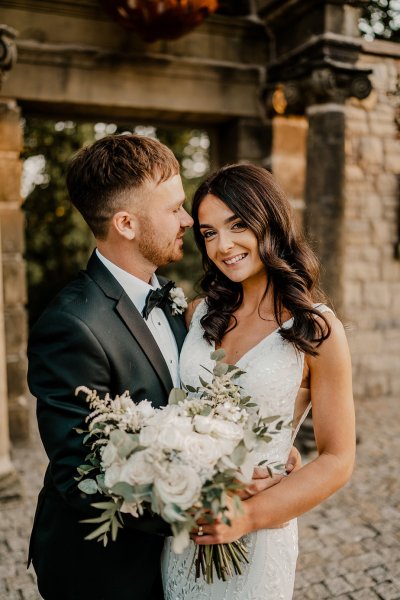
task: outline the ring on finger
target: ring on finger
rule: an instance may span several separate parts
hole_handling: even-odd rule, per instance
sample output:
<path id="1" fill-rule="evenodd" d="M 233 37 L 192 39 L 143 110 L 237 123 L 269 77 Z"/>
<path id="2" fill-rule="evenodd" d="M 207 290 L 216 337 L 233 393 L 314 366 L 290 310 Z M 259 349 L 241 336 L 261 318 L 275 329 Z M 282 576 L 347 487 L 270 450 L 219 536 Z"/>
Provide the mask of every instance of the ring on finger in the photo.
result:
<path id="1" fill-rule="evenodd" d="M 199 536 L 203 536 L 204 534 L 203 526 L 201 524 L 198 528 L 198 532 L 197 535 Z"/>

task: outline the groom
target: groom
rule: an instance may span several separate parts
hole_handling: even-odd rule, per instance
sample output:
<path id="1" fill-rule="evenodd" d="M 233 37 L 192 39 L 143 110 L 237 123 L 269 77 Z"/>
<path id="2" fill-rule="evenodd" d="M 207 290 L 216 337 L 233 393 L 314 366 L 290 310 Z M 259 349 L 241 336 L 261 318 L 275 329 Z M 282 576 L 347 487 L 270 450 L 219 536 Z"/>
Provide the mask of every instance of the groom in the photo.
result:
<path id="1" fill-rule="evenodd" d="M 169 149 L 158 141 L 137 135 L 118 135 L 106 137 L 79 151 L 69 166 L 67 184 L 71 200 L 91 228 L 97 245 L 84 272 L 62 290 L 36 323 L 31 333 L 28 349 L 29 366 L 28 381 L 32 393 L 37 399 L 37 414 L 40 433 L 49 461 L 37 507 L 30 545 L 30 558 L 37 574 L 39 590 L 45 600 L 163 600 L 160 572 L 160 556 L 165 536 L 170 532 L 159 518 L 134 518 L 125 514 L 125 527 L 120 531 L 116 542 L 110 542 L 105 548 L 97 542 L 83 540 L 92 526 L 80 523 L 82 519 L 99 515 L 90 505 L 98 499 L 80 492 L 75 479 L 78 466 L 84 463 L 88 451 L 76 429 L 86 429 L 85 420 L 89 409 L 82 396 L 75 397 L 74 389 L 81 384 L 98 391 L 100 397 L 108 393 L 113 397 L 128 389 L 135 402 L 147 398 L 156 407 L 165 406 L 171 387 L 179 385 L 178 355 L 187 331 L 182 316 L 173 314 L 168 298 L 168 290 L 157 295 L 163 302 L 146 303 L 149 293 L 160 286 L 154 273 L 158 267 L 182 259 L 183 235 L 193 221 L 182 206 L 185 199 L 177 160 Z"/>

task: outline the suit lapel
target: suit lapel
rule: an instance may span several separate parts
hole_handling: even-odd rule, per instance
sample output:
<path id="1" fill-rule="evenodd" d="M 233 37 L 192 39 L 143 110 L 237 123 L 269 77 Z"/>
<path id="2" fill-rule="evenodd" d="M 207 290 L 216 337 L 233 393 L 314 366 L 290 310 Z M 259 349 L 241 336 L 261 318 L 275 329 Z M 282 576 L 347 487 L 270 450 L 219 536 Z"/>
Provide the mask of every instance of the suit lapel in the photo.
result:
<path id="1" fill-rule="evenodd" d="M 164 358 L 157 344 L 144 321 L 142 316 L 131 301 L 118 282 L 93 252 L 87 267 L 87 273 L 99 286 L 108 297 L 116 300 L 115 310 L 123 321 L 130 332 L 141 347 L 162 383 L 168 396 L 173 384 L 169 370 Z"/>
<path id="2" fill-rule="evenodd" d="M 173 387 L 173 384 L 169 370 L 162 353 L 149 330 L 142 316 L 125 293 L 123 293 L 118 302 L 115 310 L 120 316 L 131 333 L 140 345 L 162 382 L 168 395 Z"/>
<path id="3" fill-rule="evenodd" d="M 164 310 L 166 316 L 175 337 L 179 355 L 181 350 L 184 340 L 187 334 L 187 331 L 184 319 L 184 317 L 180 315 L 172 315 L 171 309 L 169 305 L 167 305 Z"/>

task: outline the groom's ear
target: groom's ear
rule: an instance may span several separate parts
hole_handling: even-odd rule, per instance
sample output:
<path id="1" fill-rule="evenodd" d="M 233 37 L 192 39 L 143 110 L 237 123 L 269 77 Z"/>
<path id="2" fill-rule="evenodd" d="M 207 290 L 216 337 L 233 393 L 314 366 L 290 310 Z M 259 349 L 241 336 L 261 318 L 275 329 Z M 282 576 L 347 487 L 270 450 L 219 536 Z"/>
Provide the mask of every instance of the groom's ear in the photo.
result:
<path id="1" fill-rule="evenodd" d="M 123 237 L 128 240 L 132 240 L 135 238 L 137 230 L 137 221 L 135 217 L 130 213 L 126 211 L 119 211 L 112 216 L 111 225 L 117 233 Z"/>

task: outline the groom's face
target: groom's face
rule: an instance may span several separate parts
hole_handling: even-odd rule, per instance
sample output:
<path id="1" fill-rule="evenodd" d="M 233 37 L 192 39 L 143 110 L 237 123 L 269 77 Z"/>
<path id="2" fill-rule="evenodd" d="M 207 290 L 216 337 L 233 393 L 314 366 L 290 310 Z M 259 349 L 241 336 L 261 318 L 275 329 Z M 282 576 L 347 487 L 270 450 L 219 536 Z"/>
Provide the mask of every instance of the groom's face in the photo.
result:
<path id="1" fill-rule="evenodd" d="M 176 175 L 165 181 L 158 184 L 153 182 L 146 184 L 144 205 L 140 211 L 138 217 L 139 226 L 137 236 L 139 251 L 146 260 L 156 267 L 180 260 L 183 256 L 183 238 L 186 228 L 193 226 L 193 220 L 183 207 L 185 196 L 180 175 Z"/>

